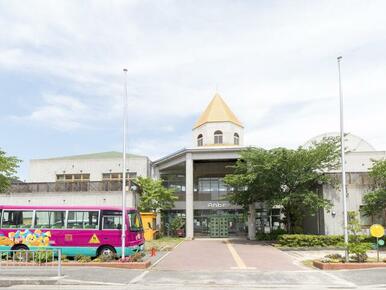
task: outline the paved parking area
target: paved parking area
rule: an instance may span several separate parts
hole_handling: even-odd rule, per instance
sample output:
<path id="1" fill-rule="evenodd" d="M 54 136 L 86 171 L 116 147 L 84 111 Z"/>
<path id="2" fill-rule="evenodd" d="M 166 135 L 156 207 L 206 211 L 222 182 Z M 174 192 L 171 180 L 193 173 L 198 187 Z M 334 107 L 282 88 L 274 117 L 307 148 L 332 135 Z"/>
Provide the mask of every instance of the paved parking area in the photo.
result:
<path id="1" fill-rule="evenodd" d="M 153 268 L 157 270 L 173 270 L 177 271 L 186 270 L 196 271 L 203 270 L 227 270 L 236 265 L 227 247 L 227 245 L 220 240 L 193 240 L 191 241 L 185 241 L 172 251 Z"/>
<path id="2" fill-rule="evenodd" d="M 260 271 L 289 271 L 304 270 L 304 268 L 297 263 L 296 259 L 283 252 L 265 244 L 242 240 L 230 240 L 196 239 L 198 240 L 185 241 L 171 252 L 153 268 L 157 270 L 196 271 L 217 270 L 249 270 L 256 269 Z"/>
<path id="3" fill-rule="evenodd" d="M 267 244 L 250 241 L 242 240 L 232 240 L 231 243 L 237 252 L 248 268 L 252 268 L 261 271 L 295 271 L 302 270 L 306 269 L 295 258 L 290 256 L 286 253 L 279 250 Z"/>

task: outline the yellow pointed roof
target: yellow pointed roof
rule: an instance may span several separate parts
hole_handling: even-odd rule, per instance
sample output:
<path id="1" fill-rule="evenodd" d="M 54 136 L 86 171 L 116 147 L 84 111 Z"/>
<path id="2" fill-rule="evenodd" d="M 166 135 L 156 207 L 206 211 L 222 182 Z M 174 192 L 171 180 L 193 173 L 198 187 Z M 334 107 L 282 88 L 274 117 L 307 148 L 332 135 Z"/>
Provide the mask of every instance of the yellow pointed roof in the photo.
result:
<path id="1" fill-rule="evenodd" d="M 196 122 L 193 129 L 197 128 L 206 123 L 211 122 L 231 122 L 239 126 L 244 127 L 235 115 L 217 92 L 205 110 Z"/>

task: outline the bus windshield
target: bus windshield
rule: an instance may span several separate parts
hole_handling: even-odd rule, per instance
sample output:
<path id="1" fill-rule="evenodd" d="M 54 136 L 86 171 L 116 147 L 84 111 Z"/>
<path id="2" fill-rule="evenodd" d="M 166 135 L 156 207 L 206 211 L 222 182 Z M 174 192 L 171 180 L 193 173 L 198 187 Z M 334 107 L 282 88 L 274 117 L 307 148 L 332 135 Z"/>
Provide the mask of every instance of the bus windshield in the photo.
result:
<path id="1" fill-rule="evenodd" d="M 141 217 L 137 211 L 132 211 L 128 212 L 128 217 L 130 229 L 130 231 L 141 231 L 143 230 L 142 225 Z"/>

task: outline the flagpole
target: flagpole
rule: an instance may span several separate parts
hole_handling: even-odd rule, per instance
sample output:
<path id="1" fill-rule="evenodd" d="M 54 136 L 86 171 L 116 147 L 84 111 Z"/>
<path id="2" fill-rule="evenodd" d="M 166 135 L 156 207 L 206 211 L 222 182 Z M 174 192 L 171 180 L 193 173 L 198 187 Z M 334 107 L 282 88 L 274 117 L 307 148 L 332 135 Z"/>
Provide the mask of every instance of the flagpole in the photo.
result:
<path id="1" fill-rule="evenodd" d="M 340 108 L 340 131 L 341 147 L 342 181 L 342 194 L 343 208 L 344 230 L 345 255 L 346 262 L 350 261 L 349 260 L 348 245 L 348 231 L 347 204 L 346 182 L 345 155 L 344 131 L 343 104 L 343 97 L 341 81 L 341 67 L 340 63 L 342 59 L 342 55 L 337 58 L 338 65 L 339 83 Z"/>
<path id="2" fill-rule="evenodd" d="M 128 107 L 127 100 L 127 69 L 125 68 L 123 69 L 124 75 L 124 94 L 123 107 L 124 105 L 123 112 L 123 154 L 122 159 L 123 157 L 122 179 L 122 231 L 121 233 L 122 249 L 121 257 L 123 261 L 125 257 L 125 246 L 126 230 L 125 232 L 126 226 L 126 133 L 127 127 L 126 129 L 127 121 L 127 105 Z"/>

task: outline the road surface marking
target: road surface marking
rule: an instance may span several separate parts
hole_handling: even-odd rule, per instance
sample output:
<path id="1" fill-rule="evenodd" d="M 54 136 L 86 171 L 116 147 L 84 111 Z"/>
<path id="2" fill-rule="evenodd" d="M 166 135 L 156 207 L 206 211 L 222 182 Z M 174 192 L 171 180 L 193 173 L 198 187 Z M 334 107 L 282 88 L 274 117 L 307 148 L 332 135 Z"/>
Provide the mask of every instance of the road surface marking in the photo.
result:
<path id="1" fill-rule="evenodd" d="M 244 262 L 239 255 L 233 246 L 230 242 L 231 241 L 227 240 L 225 242 L 236 264 L 238 269 L 249 269 L 246 266 Z"/>
<path id="2" fill-rule="evenodd" d="M 134 284 L 138 282 L 144 278 L 149 272 L 148 270 L 147 270 L 143 272 L 139 275 L 133 278 L 129 283 L 130 284 Z"/>
<path id="3" fill-rule="evenodd" d="M 155 262 L 155 263 L 151 265 L 149 269 L 152 269 L 154 267 L 171 253 L 171 251 L 177 248 L 179 246 L 184 242 L 182 241 L 179 243 L 170 251 L 169 251 Z"/>

